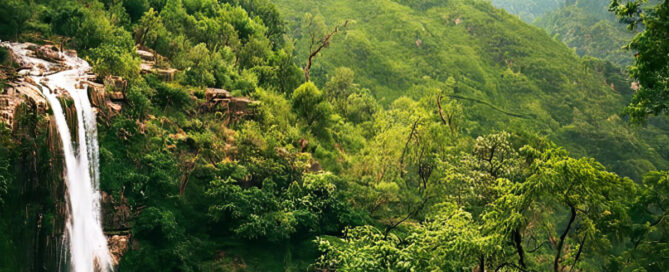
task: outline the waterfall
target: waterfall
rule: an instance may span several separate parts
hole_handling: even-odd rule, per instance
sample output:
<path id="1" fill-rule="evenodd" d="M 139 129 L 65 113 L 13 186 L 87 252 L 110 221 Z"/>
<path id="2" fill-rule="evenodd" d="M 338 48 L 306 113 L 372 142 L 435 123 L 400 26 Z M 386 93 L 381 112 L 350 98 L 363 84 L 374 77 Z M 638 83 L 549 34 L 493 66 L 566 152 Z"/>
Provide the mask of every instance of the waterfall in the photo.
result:
<path id="1" fill-rule="evenodd" d="M 111 271 L 113 266 L 113 261 L 107 246 L 107 239 L 103 232 L 101 224 L 100 202 L 101 196 L 98 187 L 99 169 L 96 115 L 91 106 L 86 87 L 81 81 L 86 80 L 90 66 L 83 60 L 73 55 L 59 54 L 60 63 L 55 63 L 31 56 L 30 45 L 21 43 L 11 44 L 4 43 L 3 46 L 10 48 L 23 64 L 29 66 L 30 70 L 26 76 L 31 78 L 34 83 L 46 98 L 52 110 L 62 144 L 65 161 L 64 177 L 67 185 L 67 197 L 69 212 L 65 227 L 66 231 L 64 239 L 69 245 L 70 271 L 78 272 Z M 76 110 L 76 135 L 71 135 L 64 110 L 58 97 L 63 92 L 67 92 L 71 98 Z"/>

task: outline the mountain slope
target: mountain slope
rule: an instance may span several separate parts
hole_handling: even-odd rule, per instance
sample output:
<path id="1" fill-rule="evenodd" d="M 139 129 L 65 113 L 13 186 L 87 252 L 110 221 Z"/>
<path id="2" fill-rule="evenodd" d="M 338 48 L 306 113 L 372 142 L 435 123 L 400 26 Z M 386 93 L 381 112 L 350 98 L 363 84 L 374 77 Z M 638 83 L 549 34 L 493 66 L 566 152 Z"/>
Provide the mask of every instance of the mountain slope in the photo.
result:
<path id="1" fill-rule="evenodd" d="M 632 64 L 632 52 L 620 49 L 632 39 L 634 33 L 626 29 L 625 24 L 620 24 L 613 14 L 608 11 L 610 0 L 531 0 L 525 1 L 503 0 L 491 0 L 493 5 L 519 17 L 526 22 L 531 23 L 542 28 L 552 36 L 574 49 L 578 55 L 583 56 L 587 55 L 610 61 L 622 67 Z"/>
<path id="2" fill-rule="evenodd" d="M 634 33 L 626 29 L 625 25 L 618 23 L 613 14 L 608 12 L 609 0 L 598 0 L 596 1 L 568 1 L 565 6 L 545 14 L 537 19 L 534 24 L 546 30 L 551 36 L 555 36 L 570 47 L 575 49 L 577 53 L 582 56 L 587 55 L 610 61 L 622 67 L 631 65 L 633 61 L 632 52 L 620 49 L 625 45 L 633 38 Z"/>
<path id="3" fill-rule="evenodd" d="M 533 1 L 523 0 L 491 0 L 491 2 L 495 7 L 502 8 L 506 10 L 510 13 L 514 14 L 518 16 L 524 21 L 530 23 L 536 19 L 549 12 L 556 10 L 564 4 L 564 0 L 537 0 Z"/>
<path id="4" fill-rule="evenodd" d="M 351 19 L 351 23 L 344 33 L 338 34 L 330 46 L 316 58 L 312 71 L 312 79 L 321 84 L 336 67 L 345 66 L 354 70 L 362 87 L 368 88 L 386 105 L 401 96 L 419 97 L 429 88 L 448 89 L 447 79 L 452 76 L 456 81 L 452 97 L 458 99 L 465 107 L 465 134 L 476 135 L 501 129 L 514 130 L 525 129 L 547 135 L 578 156 L 593 156 L 621 174 L 637 178 L 645 171 L 667 165 L 668 148 L 652 144 L 667 137 L 662 133 L 667 126 L 664 121 L 655 120 L 653 125 L 641 130 L 627 126 L 618 114 L 631 95 L 629 84 L 619 70 L 611 65 L 592 58 L 581 58 L 565 45 L 552 39 L 543 31 L 529 25 L 484 1 L 449 1 L 442 4 L 432 1 L 400 1 L 380 0 L 370 1 L 334 0 L 314 1 L 278 0 L 275 3 L 289 23 L 289 32 L 296 40 L 296 55 L 299 63 L 304 64 L 308 48 L 301 25 L 304 14 L 308 12 L 321 17 L 330 25 Z"/>

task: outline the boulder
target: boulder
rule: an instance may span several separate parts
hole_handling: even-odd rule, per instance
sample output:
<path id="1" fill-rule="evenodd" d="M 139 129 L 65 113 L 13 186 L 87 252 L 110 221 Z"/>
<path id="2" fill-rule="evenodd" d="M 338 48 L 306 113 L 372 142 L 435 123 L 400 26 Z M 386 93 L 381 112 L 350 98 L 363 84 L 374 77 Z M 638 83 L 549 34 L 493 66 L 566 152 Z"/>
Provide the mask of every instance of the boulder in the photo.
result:
<path id="1" fill-rule="evenodd" d="M 44 46 L 40 46 L 34 50 L 35 56 L 41 59 L 43 59 L 52 62 L 60 62 L 64 60 L 64 59 L 60 52 L 55 46 L 51 45 L 42 45 Z"/>
<path id="2" fill-rule="evenodd" d="M 152 50 L 148 48 L 138 44 L 136 51 L 140 58 L 141 59 L 140 70 L 143 74 L 153 73 L 157 74 L 160 79 L 167 81 L 173 81 L 178 70 L 169 67 L 169 64 L 166 58 L 156 53 Z"/>
<path id="3" fill-rule="evenodd" d="M 89 98 L 93 107 L 97 110 L 98 116 L 105 118 L 114 116 L 119 113 L 123 109 L 121 104 L 112 102 L 111 97 L 112 95 L 106 91 L 106 86 L 102 84 L 94 82 L 88 81 L 83 81 L 82 84 L 87 86 L 88 90 Z"/>
<path id="4" fill-rule="evenodd" d="M 159 69 L 155 69 L 155 72 L 158 76 L 160 78 L 163 80 L 168 81 L 173 81 L 175 78 L 175 76 L 178 71 L 177 69 L 169 68 L 157 68 Z"/>
<path id="5" fill-rule="evenodd" d="M 232 97 L 233 98 L 230 98 L 229 104 L 228 106 L 231 112 L 240 113 L 247 113 L 249 108 L 249 105 L 254 101 L 250 99 L 245 97 Z"/>
<path id="6" fill-rule="evenodd" d="M 107 106 L 112 112 L 112 113 L 116 114 L 121 112 L 122 108 L 121 104 L 110 102 L 109 103 L 108 101 Z"/>
<path id="7" fill-rule="evenodd" d="M 155 56 L 154 53 L 151 52 L 147 50 L 143 50 L 138 48 L 136 51 L 136 52 L 140 58 L 144 61 L 154 61 Z"/>
<path id="8" fill-rule="evenodd" d="M 142 61 L 140 65 L 140 71 L 144 74 L 146 74 L 153 71 L 155 64 L 154 62 L 150 61 Z"/>
<path id="9" fill-rule="evenodd" d="M 107 238 L 108 246 L 110 252 L 112 256 L 114 265 L 118 265 L 120 261 L 123 256 L 128 250 L 130 245 L 131 235 L 127 234 L 128 235 L 114 235 Z"/>
<path id="10" fill-rule="evenodd" d="M 118 92 L 118 91 L 116 92 L 111 92 L 109 93 L 109 97 L 110 97 L 112 101 L 124 101 L 125 99 L 125 94 L 122 92 Z"/>
<path id="11" fill-rule="evenodd" d="M 46 99 L 42 95 L 33 85 L 23 80 L 21 80 L 10 83 L 8 87 L 6 87 L 0 91 L 0 122 L 5 124 L 10 127 L 12 127 L 15 117 L 17 108 L 23 103 L 28 103 L 35 106 L 38 114 L 42 114 L 45 113 L 48 106 Z"/>
<path id="12" fill-rule="evenodd" d="M 212 102 L 216 99 L 224 99 L 229 98 L 231 97 L 231 93 L 223 89 L 211 88 L 207 88 L 205 95 L 206 99 L 208 102 Z"/>

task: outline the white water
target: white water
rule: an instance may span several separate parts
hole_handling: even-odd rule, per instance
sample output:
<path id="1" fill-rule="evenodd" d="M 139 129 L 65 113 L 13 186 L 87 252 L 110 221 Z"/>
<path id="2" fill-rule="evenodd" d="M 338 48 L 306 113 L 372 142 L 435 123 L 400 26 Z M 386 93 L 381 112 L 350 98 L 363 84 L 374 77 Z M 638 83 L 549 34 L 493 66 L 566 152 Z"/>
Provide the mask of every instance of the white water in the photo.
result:
<path id="1" fill-rule="evenodd" d="M 102 230 L 100 214 L 100 192 L 98 188 L 98 150 L 96 116 L 91 106 L 85 86 L 79 86 L 81 80 L 85 79 L 90 67 L 85 61 L 75 56 L 63 55 L 66 69 L 60 72 L 49 74 L 49 70 L 56 68 L 57 64 L 29 56 L 28 44 L 4 44 L 17 54 L 25 62 L 34 64 L 29 76 L 35 81 L 51 107 L 62 143 L 65 157 L 65 178 L 67 185 L 69 208 L 69 217 L 66 222 L 66 233 L 63 241 L 69 241 L 70 271 L 78 272 L 111 271 L 113 262 L 107 244 L 107 239 Z M 64 111 L 57 96 L 64 89 L 71 97 L 76 108 L 77 122 L 77 142 L 73 141 Z M 45 67 L 45 75 L 41 75 L 38 65 Z"/>

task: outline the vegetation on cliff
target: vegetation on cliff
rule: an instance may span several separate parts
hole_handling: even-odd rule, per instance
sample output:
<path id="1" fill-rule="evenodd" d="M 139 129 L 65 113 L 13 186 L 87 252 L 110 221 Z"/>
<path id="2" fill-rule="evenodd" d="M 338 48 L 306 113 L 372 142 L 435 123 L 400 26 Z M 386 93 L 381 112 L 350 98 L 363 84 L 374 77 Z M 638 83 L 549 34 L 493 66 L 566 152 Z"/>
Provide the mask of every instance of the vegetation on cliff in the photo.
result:
<path id="1" fill-rule="evenodd" d="M 633 94 L 626 76 L 608 62 L 590 57 L 582 57 L 544 33 L 484 1 L 386 0 L 362 1 L 340 0 L 149 0 L 23 1 L 11 0 L 0 2 L 0 39 L 42 42 L 75 49 L 90 62 L 99 77 L 120 76 L 122 84 L 107 91 L 123 109 L 113 114 L 99 114 L 100 188 L 127 209 L 127 223 L 107 232 L 130 234 L 132 241 L 117 270 L 122 271 L 421 271 L 547 271 L 666 271 L 669 263 L 660 252 L 667 251 L 667 188 L 669 156 L 666 119 L 653 117 L 645 129 L 626 125 L 622 110 Z M 35 271 L 44 260 L 34 257 L 32 245 L 21 244 L 32 233 L 59 233 L 43 229 L 58 227 L 59 175 L 58 152 L 48 140 L 49 113 L 40 115 L 24 107 L 25 114 L 11 129 L 0 124 L 0 244 L 0 271 Z M 147 60 L 136 51 L 149 52 L 155 69 L 141 69 Z M 304 83 L 306 63 L 311 60 L 310 81 Z M 178 70 L 173 77 L 158 71 L 170 67 Z M 10 73 L 17 69 L 10 65 L 2 65 Z M 309 57 L 321 45 L 319 54 Z"/>

